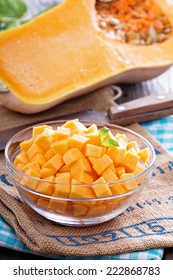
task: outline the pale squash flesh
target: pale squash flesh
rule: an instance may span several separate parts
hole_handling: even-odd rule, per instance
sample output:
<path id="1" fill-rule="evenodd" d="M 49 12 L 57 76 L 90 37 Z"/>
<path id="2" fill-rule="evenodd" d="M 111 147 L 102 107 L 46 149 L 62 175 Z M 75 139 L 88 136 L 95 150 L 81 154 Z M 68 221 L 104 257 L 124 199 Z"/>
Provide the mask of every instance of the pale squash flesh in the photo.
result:
<path id="1" fill-rule="evenodd" d="M 0 80 L 8 86 L 9 92 L 3 93 L 1 97 L 1 102 L 7 107 L 13 110 L 26 113 L 33 113 L 45 110 L 67 99 L 83 94 L 87 93 L 100 87 L 117 82 L 135 82 L 144 80 L 155 77 L 167 69 L 173 63 L 173 54 L 172 50 L 173 42 L 173 35 L 168 39 L 161 43 L 148 46 L 133 46 L 129 44 L 123 44 L 114 40 L 108 39 L 99 28 L 96 15 L 95 0 L 66 0 L 65 2 L 40 15 L 29 22 L 21 26 L 0 34 Z M 165 0 L 157 1 L 173 25 L 173 4 Z"/>

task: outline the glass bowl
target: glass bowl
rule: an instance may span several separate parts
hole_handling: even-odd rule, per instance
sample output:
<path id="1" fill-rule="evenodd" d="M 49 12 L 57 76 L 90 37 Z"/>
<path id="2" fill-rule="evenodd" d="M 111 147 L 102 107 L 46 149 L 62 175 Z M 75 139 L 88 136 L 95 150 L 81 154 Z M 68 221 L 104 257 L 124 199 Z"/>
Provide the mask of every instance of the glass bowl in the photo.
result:
<path id="1" fill-rule="evenodd" d="M 144 138 L 140 135 L 128 129 L 116 125 L 105 123 L 95 122 L 98 128 L 108 127 L 114 135 L 118 133 L 126 135 L 129 141 L 136 141 L 141 149 L 148 148 L 150 156 L 148 161 L 145 165 L 144 171 L 130 178 L 116 181 L 99 184 L 99 187 L 106 185 L 107 187 L 117 189 L 121 186 L 135 181 L 137 183 L 137 187 L 129 191 L 119 191 L 118 194 L 114 193 L 114 195 L 100 198 L 87 198 L 80 197 L 81 190 L 86 193 L 86 197 L 91 190 L 97 184 L 71 184 L 69 188 L 75 188 L 79 194 L 78 198 L 73 198 L 53 196 L 48 194 L 44 194 L 41 192 L 37 192 L 32 188 L 39 183 L 43 187 L 45 186 L 49 189 L 59 187 L 63 187 L 63 183 L 55 183 L 41 179 L 36 178 L 23 173 L 16 169 L 13 165 L 13 163 L 16 157 L 20 152 L 20 144 L 22 141 L 30 139 L 32 136 L 32 127 L 25 129 L 13 136 L 6 146 L 5 151 L 6 164 L 10 178 L 16 187 L 21 196 L 28 205 L 38 213 L 48 219 L 64 225 L 75 226 L 84 226 L 95 225 L 109 220 L 119 215 L 134 203 L 143 189 L 146 187 L 152 175 L 152 172 L 155 160 L 155 153 L 151 144 Z M 61 121 L 47 122 L 46 125 L 52 126 L 53 130 L 64 124 L 67 120 Z M 87 128 L 93 123 L 90 121 L 80 120 Z M 45 123 L 40 124 L 44 125 Z"/>

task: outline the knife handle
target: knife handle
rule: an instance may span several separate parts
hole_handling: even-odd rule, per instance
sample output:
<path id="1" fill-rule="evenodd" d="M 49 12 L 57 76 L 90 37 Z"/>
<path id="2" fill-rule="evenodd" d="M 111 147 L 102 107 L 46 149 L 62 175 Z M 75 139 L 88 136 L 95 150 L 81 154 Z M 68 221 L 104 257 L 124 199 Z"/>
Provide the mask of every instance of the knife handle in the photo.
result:
<path id="1" fill-rule="evenodd" d="M 166 93 L 162 94 L 154 95 L 147 96 L 140 98 L 115 106 L 110 107 L 108 111 L 108 116 L 109 116 L 111 120 L 115 120 L 119 118 L 126 118 L 128 117 L 146 113 L 151 112 L 157 111 L 173 107 L 173 94 L 171 93 Z"/>

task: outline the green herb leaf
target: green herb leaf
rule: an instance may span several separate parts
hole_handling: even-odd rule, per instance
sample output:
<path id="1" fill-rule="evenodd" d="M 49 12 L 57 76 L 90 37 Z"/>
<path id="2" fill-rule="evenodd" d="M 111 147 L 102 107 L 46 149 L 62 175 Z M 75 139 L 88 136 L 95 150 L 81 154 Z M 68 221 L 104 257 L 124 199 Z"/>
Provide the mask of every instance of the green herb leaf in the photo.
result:
<path id="1" fill-rule="evenodd" d="M 22 17 L 25 12 L 27 11 L 27 7 L 23 0 L 0 0 L 0 16 L 5 17 L 18 18 Z"/>
<path id="2" fill-rule="evenodd" d="M 98 134 L 101 142 L 103 141 L 108 134 L 109 133 L 109 129 L 106 127 L 104 127 L 100 129 Z"/>
<path id="3" fill-rule="evenodd" d="M 119 146 L 119 143 L 115 140 L 111 138 L 108 139 L 104 140 L 100 143 L 104 146 L 111 147 Z"/>

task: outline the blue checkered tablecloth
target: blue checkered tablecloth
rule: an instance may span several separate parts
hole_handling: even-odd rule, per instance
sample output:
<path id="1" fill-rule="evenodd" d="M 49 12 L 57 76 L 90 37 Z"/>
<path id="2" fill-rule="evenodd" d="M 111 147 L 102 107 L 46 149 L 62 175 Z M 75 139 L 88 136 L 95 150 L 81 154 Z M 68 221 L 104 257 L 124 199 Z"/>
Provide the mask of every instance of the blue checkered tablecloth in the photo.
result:
<path id="1" fill-rule="evenodd" d="M 173 135 L 173 116 L 169 116 L 158 120 L 147 122 L 140 124 L 149 131 L 151 135 L 157 139 L 169 152 L 173 154 L 173 143 L 172 139 Z M 0 217 L 0 246 L 15 250 L 31 253 L 35 253 L 28 249 L 25 245 L 17 236 L 12 228 Z M 155 260 L 162 259 L 164 251 L 164 249 L 160 248 L 159 249 L 155 249 L 129 253 L 117 255 L 97 257 L 92 257 L 91 259 L 97 259 L 126 260 Z M 72 258 L 74 257 L 66 257 L 60 256 L 55 259 L 85 259 L 85 258 L 78 257 Z"/>

